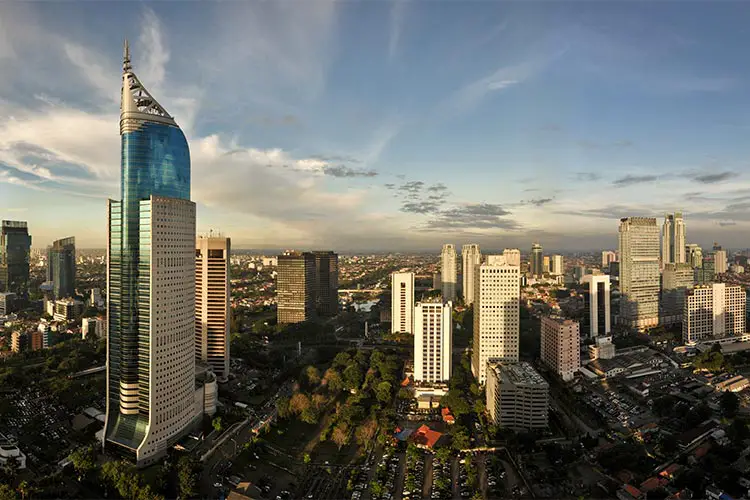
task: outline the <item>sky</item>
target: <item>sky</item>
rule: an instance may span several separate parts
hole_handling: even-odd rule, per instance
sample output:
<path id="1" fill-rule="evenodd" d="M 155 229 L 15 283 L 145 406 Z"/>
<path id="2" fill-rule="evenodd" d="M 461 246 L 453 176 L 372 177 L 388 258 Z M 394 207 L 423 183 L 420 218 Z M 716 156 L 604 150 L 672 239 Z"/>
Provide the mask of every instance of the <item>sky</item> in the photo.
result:
<path id="1" fill-rule="evenodd" d="M 73 234 L 80 249 L 106 247 L 106 199 L 120 197 L 119 102 L 124 38 L 129 38 L 134 72 L 186 133 L 192 154 L 192 198 L 197 204 L 197 231 L 219 231 L 232 238 L 234 248 L 330 248 L 341 251 L 439 251 L 441 243 L 478 243 L 486 248 L 529 247 L 535 240 L 551 251 L 616 248 L 619 217 L 657 216 L 660 224 L 665 212 L 684 212 L 689 242 L 744 249 L 750 222 L 750 66 L 746 64 L 746 47 L 750 46 L 750 11 L 743 2 L 529 2 L 380 0 L 339 2 L 281 0 L 237 2 L 0 2 L 0 219 L 27 220 L 36 248 Z"/>

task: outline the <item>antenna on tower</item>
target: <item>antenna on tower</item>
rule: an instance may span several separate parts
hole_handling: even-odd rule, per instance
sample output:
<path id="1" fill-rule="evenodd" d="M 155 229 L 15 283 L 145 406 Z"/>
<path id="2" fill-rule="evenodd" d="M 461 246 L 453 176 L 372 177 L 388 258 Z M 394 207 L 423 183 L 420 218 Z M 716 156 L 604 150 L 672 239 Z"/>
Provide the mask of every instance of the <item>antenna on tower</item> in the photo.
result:
<path id="1" fill-rule="evenodd" d="M 130 62 L 129 43 L 126 37 L 124 41 L 123 58 L 123 71 L 128 72 L 132 70 L 131 61 Z"/>

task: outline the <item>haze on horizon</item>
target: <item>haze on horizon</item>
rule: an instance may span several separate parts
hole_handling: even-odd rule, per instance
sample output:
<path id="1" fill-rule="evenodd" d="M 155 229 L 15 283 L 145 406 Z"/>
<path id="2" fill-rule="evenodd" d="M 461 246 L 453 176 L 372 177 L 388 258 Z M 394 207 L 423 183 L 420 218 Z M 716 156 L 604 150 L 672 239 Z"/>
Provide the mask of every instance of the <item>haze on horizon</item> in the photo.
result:
<path id="1" fill-rule="evenodd" d="M 198 204 L 198 231 L 219 230 L 232 238 L 234 248 L 333 248 L 343 251 L 438 251 L 442 242 L 476 242 L 487 248 L 517 247 L 527 250 L 533 240 L 555 250 L 615 248 L 618 218 L 684 212 L 688 240 L 708 247 L 714 240 L 727 247 L 746 247 L 743 236 L 750 224 L 748 69 L 737 64 L 750 40 L 744 3 L 567 3 L 427 2 L 397 0 L 386 2 L 83 3 L 0 3 L 0 120 L 0 219 L 28 220 L 35 248 L 73 234 L 80 248 L 105 248 L 106 197 L 119 198 L 120 140 L 118 129 L 123 37 L 130 38 L 133 66 L 144 84 L 184 129 L 191 147 L 193 198 Z"/>

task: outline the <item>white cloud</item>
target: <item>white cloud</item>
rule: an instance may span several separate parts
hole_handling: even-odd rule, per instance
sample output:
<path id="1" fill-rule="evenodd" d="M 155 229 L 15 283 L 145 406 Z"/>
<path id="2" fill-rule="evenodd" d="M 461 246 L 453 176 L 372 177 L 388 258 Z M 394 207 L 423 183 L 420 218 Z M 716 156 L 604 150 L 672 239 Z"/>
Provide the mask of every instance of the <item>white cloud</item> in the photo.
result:
<path id="1" fill-rule="evenodd" d="M 138 64 L 137 74 L 147 88 L 157 91 L 162 87 L 166 73 L 166 66 L 170 58 L 170 53 L 164 42 L 162 34 L 162 24 L 152 9 L 146 7 L 143 11 L 141 22 L 141 30 L 136 47 L 137 53 L 134 62 Z"/>
<path id="2" fill-rule="evenodd" d="M 390 19 L 390 25 L 388 49 L 388 56 L 389 60 L 393 60 L 397 52 L 403 29 L 403 25 L 406 17 L 406 0 L 391 0 Z"/>

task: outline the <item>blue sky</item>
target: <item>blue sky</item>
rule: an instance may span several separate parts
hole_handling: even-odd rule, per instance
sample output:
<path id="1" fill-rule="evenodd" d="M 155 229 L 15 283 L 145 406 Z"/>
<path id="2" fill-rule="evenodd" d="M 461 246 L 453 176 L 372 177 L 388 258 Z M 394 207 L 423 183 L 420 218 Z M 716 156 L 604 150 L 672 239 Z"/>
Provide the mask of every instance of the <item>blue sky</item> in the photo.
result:
<path id="1" fill-rule="evenodd" d="M 129 37 L 135 73 L 185 130 L 191 149 L 193 176 L 192 199 L 198 203 L 198 231 L 217 229 L 232 237 L 235 248 L 329 247 L 341 250 L 437 250 L 442 242 L 478 242 L 486 248 L 529 247 L 533 240 L 559 250 L 615 247 L 619 216 L 657 216 L 676 210 L 686 214 L 688 240 L 708 246 L 714 239 L 729 247 L 743 247 L 750 220 L 750 182 L 747 175 L 750 146 L 749 72 L 744 53 L 750 42 L 750 14 L 744 3 L 670 2 L 550 2 L 392 1 L 338 2 L 281 0 L 276 2 L 86 2 L 0 3 L 0 208 L 0 218 L 28 220 L 37 247 L 63 236 L 76 235 L 79 247 L 105 247 L 106 198 L 119 196 L 119 100 L 123 37 Z"/>

